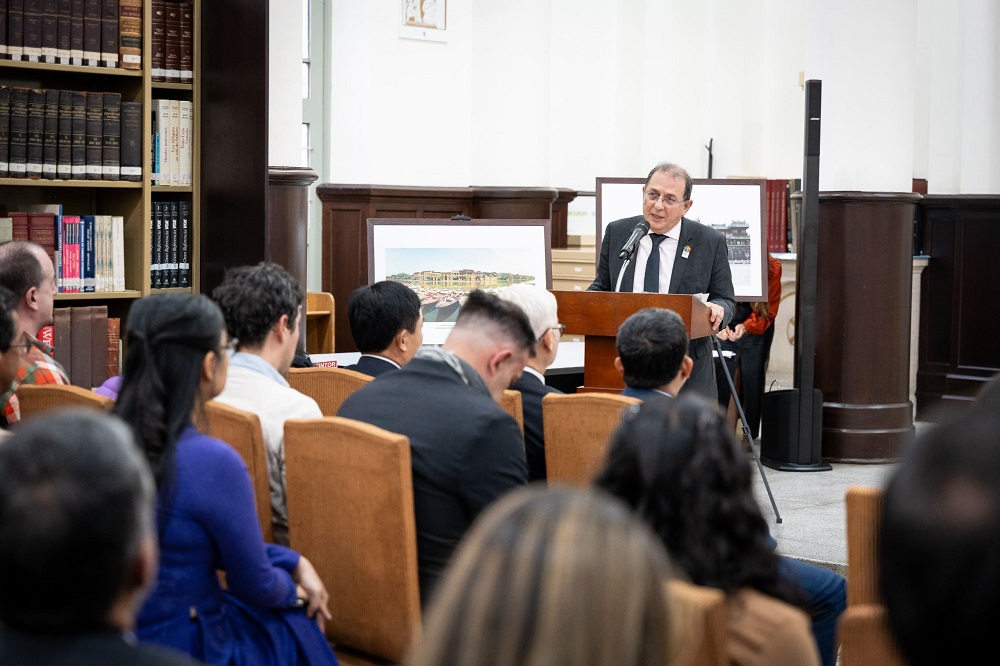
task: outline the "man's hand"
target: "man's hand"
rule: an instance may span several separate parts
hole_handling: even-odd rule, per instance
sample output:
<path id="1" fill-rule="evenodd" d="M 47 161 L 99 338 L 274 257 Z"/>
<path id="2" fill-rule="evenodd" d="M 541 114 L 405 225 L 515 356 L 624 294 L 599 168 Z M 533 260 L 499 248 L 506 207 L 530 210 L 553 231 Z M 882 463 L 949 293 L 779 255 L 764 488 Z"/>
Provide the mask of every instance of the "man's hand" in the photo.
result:
<path id="1" fill-rule="evenodd" d="M 718 330 L 724 319 L 725 312 L 722 306 L 711 302 L 706 303 L 710 311 L 710 321 L 712 326 L 712 330 Z"/>

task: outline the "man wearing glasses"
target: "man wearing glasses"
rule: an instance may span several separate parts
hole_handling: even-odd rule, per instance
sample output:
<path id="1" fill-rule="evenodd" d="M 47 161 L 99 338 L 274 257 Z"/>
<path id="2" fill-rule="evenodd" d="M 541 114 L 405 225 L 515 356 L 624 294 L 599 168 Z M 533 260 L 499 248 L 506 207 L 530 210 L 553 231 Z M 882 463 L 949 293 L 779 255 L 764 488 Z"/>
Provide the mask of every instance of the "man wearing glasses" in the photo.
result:
<path id="1" fill-rule="evenodd" d="M 610 222 L 605 233 L 595 279 L 588 291 L 615 291 L 621 277 L 619 291 L 706 295 L 713 329 L 718 330 L 734 315 L 735 298 L 725 237 L 718 231 L 683 216 L 691 207 L 692 180 L 686 170 L 675 164 L 665 162 L 656 165 L 648 174 L 643 190 L 643 214 Z M 712 398 L 718 398 L 712 363 L 711 342 L 707 337 L 690 341 L 689 354 L 694 361 L 693 371 L 684 388 Z M 623 249 L 636 227 L 645 220 L 649 230 L 634 247 L 630 262 L 621 275 L 627 254 Z"/>
<path id="2" fill-rule="evenodd" d="M 20 334 L 17 343 L 23 352 L 14 381 L 0 399 L 7 424 L 12 425 L 20 420 L 19 406 L 14 392 L 20 384 L 69 384 L 69 378 L 64 369 L 53 357 L 54 349 L 36 338 L 39 330 L 53 323 L 53 301 L 57 290 L 53 263 L 46 250 L 36 243 L 25 241 L 10 241 L 0 245 L 0 285 L 10 290 L 17 300 L 17 315 L 20 327 Z"/>

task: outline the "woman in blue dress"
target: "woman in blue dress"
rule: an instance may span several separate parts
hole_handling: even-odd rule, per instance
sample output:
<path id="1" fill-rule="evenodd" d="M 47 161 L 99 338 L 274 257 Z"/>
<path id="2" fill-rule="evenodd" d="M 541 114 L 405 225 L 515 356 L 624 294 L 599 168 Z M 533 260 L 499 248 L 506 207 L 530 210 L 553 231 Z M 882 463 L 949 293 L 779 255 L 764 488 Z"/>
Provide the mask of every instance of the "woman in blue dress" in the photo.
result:
<path id="1" fill-rule="evenodd" d="M 160 549 L 160 566 L 156 586 L 138 615 L 137 634 L 141 641 L 172 647 L 212 665 L 337 665 L 337 661 L 318 623 L 329 617 L 326 589 L 307 559 L 287 548 L 264 542 L 256 516 L 250 476 L 240 456 L 228 444 L 206 435 L 205 403 L 220 393 L 226 380 L 229 343 L 220 309 L 204 295 L 168 294 L 141 298 L 130 309 L 126 340 L 127 356 L 115 412 L 131 425 L 156 479 L 158 492 L 157 520 Z M 225 572 L 225 590 L 220 583 L 219 571 Z"/>

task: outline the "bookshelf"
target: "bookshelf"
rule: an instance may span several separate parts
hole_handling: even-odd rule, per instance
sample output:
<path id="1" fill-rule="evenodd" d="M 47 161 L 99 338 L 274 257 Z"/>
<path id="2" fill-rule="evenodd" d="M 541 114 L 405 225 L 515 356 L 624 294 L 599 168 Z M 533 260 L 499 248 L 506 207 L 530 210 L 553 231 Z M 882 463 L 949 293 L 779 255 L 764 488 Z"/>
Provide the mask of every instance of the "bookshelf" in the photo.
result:
<path id="1" fill-rule="evenodd" d="M 0 205 L 6 211 L 46 204 L 61 204 L 64 214 L 119 215 L 123 218 L 125 289 L 111 292 L 61 293 L 56 296 L 56 307 L 107 304 L 109 316 L 125 318 L 132 300 L 156 292 L 199 292 L 200 198 L 199 142 L 201 137 L 200 90 L 201 0 L 190 3 L 190 82 L 154 81 L 153 62 L 153 0 L 142 0 L 141 70 L 47 62 L 14 61 L 8 55 L 0 57 L 0 85 L 11 87 L 118 93 L 123 101 L 141 103 L 141 179 L 137 182 L 118 180 L 47 179 L 0 177 Z M 192 110 L 190 184 L 159 184 L 153 182 L 151 165 L 156 149 L 153 134 L 152 108 L 155 100 L 172 100 L 189 103 Z M 189 287 L 157 287 L 151 278 L 154 233 L 150 226 L 156 202 L 184 202 L 189 212 L 187 233 L 190 271 Z M 102 6 L 120 3 L 103 1 Z"/>

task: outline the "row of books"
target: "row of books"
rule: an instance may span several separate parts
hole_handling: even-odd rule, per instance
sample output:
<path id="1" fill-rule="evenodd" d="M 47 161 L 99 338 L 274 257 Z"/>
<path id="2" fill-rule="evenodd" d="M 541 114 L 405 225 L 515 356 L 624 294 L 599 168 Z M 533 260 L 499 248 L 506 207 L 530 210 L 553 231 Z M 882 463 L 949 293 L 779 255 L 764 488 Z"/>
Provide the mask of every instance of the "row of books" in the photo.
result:
<path id="1" fill-rule="evenodd" d="M 142 106 L 140 102 L 123 101 L 120 92 L 92 92 L 0 86 L 0 177 L 82 180 L 142 181 Z"/>
<path id="2" fill-rule="evenodd" d="M 142 0 L 3 0 L 0 10 L 0 57 L 18 61 L 140 70 L 142 63 Z"/>
<path id="3" fill-rule="evenodd" d="M 193 144 L 193 107 L 191 101 L 170 99 L 153 99 L 152 104 L 152 144 L 151 163 L 152 181 L 154 185 L 173 186 L 188 186 L 192 184 Z"/>
<path id="4" fill-rule="evenodd" d="M 153 201 L 150 229 L 152 241 L 150 245 L 151 288 L 191 287 L 191 251 L 190 247 L 191 209 L 189 201 Z"/>
<path id="5" fill-rule="evenodd" d="M 37 206 L 49 210 L 27 211 L 10 211 L 0 218 L 0 240 L 30 240 L 42 246 L 53 261 L 59 293 L 105 293 L 125 290 L 124 229 L 124 217 L 117 215 L 74 215 L 62 214 L 59 204 Z"/>
<path id="6" fill-rule="evenodd" d="M 791 221 L 792 206 L 791 195 L 800 189 L 801 179 L 765 179 L 765 208 L 768 252 L 775 253 L 795 252 L 794 243 L 796 234 Z"/>
<path id="7" fill-rule="evenodd" d="M 188 83 L 193 82 L 193 61 L 192 57 L 193 33 L 193 3 L 173 0 L 152 0 L 151 47 L 151 77 L 153 81 Z"/>
<path id="8" fill-rule="evenodd" d="M 72 384 L 88 389 L 98 387 L 110 377 L 120 374 L 121 361 L 120 318 L 108 316 L 107 306 L 76 306 L 54 308 L 53 325 L 39 332 L 39 339 L 54 348 L 54 357 L 62 365 Z"/>

